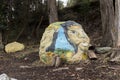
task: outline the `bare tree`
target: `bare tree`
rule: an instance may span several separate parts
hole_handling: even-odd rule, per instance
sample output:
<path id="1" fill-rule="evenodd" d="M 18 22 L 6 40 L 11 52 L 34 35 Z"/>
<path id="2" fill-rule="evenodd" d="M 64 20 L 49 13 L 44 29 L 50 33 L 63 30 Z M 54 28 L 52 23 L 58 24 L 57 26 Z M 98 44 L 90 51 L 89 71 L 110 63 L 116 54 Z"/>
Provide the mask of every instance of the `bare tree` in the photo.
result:
<path id="1" fill-rule="evenodd" d="M 49 23 L 52 23 L 58 21 L 58 17 L 56 4 L 56 0 L 48 0 L 48 11 L 49 19 Z"/>

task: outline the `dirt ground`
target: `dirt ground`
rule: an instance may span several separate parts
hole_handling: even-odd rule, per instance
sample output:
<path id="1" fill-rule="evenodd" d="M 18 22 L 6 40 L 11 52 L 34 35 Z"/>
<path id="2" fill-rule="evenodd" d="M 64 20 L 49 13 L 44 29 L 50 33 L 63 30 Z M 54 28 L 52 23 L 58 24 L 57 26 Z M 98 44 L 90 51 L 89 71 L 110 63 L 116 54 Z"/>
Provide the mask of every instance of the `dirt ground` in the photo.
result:
<path id="1" fill-rule="evenodd" d="M 114 64 L 109 63 L 104 60 L 102 60 L 103 54 L 101 55 L 96 55 L 98 56 L 98 60 L 91 60 L 84 62 L 82 62 L 78 64 L 72 65 L 68 65 L 64 64 L 59 67 L 49 67 L 41 66 L 40 62 L 39 64 L 39 59 L 38 52 L 34 53 L 31 53 L 26 55 L 19 58 L 17 57 L 19 56 L 13 56 L 17 54 L 23 53 L 19 52 L 18 53 L 14 53 L 14 55 L 6 54 L 7 53 L 0 54 L 0 74 L 5 73 L 11 77 L 15 78 L 19 80 L 120 80 L 120 65 Z"/>
<path id="2" fill-rule="evenodd" d="M 27 47 L 24 51 L 8 54 L 3 52 L 0 53 L 0 74 L 5 73 L 9 76 L 13 78 L 15 78 L 19 80 L 120 80 L 120 65 L 114 64 L 106 61 L 106 59 L 104 59 L 104 55 L 106 54 L 97 54 L 98 58 L 97 60 L 90 60 L 83 62 L 81 62 L 78 64 L 71 65 L 63 64 L 59 67 L 49 67 L 42 65 L 43 64 L 39 62 L 38 50 L 39 46 L 40 45 L 36 45 L 36 46 Z"/>

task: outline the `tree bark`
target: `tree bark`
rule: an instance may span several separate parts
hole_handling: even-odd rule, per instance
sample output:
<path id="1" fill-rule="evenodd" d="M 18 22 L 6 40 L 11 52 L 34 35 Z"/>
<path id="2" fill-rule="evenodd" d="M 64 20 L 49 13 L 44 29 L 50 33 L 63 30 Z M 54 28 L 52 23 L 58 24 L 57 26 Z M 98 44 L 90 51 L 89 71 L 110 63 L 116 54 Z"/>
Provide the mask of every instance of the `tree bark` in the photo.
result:
<path id="1" fill-rule="evenodd" d="M 115 23 L 115 36 L 114 34 L 115 38 L 115 43 L 114 47 L 120 48 L 120 0 L 115 0 L 115 21 L 114 19 Z M 120 62 L 120 51 L 114 51 L 111 56 L 111 61 Z"/>
<path id="2" fill-rule="evenodd" d="M 56 0 L 48 0 L 48 11 L 49 19 L 49 23 L 52 23 L 58 21 L 58 17 L 56 4 Z"/>
<path id="3" fill-rule="evenodd" d="M 0 51 L 3 51 L 4 45 L 3 47 L 2 36 L 2 32 L 0 32 Z"/>
<path id="4" fill-rule="evenodd" d="M 101 15 L 102 22 L 103 32 L 103 42 L 104 46 L 111 46 L 115 48 L 118 47 L 116 48 L 120 48 L 120 0 L 100 0 Z M 120 62 L 120 51 L 113 51 L 110 57 L 111 59 L 111 61 Z"/>
<path id="5" fill-rule="evenodd" d="M 102 46 L 110 46 L 114 45 L 114 41 L 115 43 L 114 39 L 115 39 L 113 35 L 114 35 L 114 31 L 111 30 L 116 30 L 112 28 L 114 28 L 114 11 L 113 0 L 100 0 L 101 15 L 102 24 L 102 28 L 103 32 L 102 30 L 103 38 Z"/>
<path id="6" fill-rule="evenodd" d="M 120 47 L 120 0 L 116 0 L 115 3 L 115 25 L 117 34 L 116 37 L 116 46 L 119 47 Z"/>

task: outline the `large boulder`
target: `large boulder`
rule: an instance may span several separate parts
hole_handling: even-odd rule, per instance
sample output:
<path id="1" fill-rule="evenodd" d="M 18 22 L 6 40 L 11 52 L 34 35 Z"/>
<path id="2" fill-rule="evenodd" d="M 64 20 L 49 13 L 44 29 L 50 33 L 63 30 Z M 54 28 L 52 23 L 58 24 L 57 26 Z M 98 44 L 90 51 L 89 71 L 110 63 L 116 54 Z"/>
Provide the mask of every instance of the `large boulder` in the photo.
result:
<path id="1" fill-rule="evenodd" d="M 84 31 L 81 25 L 73 21 L 67 21 L 65 22 L 56 22 L 49 25 L 46 29 L 44 33 L 40 42 L 40 46 L 39 51 L 40 60 L 44 63 L 50 65 L 54 63 L 52 61 L 54 60 L 55 56 L 59 56 L 63 62 L 71 64 L 75 63 L 79 63 L 82 59 L 83 60 L 87 59 L 87 51 L 89 47 L 90 41 L 89 37 L 87 35 Z"/>

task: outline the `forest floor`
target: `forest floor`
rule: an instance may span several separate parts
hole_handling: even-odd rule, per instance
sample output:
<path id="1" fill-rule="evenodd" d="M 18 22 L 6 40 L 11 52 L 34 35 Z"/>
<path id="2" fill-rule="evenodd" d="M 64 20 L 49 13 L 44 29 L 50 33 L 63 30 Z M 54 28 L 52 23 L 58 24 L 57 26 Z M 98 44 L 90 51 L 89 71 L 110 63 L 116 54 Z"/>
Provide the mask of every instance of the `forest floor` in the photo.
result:
<path id="1" fill-rule="evenodd" d="M 106 62 L 107 61 L 103 59 L 104 55 L 105 54 L 98 54 L 98 60 L 91 60 L 84 62 L 82 62 L 78 64 L 70 65 L 64 64 L 59 67 L 46 67 L 40 63 L 39 64 L 39 59 L 38 52 L 36 52 L 24 55 L 19 55 L 25 53 L 25 51 L 21 52 L 18 52 L 11 55 L 12 54 L 8 54 L 4 53 L 0 54 L 0 74 L 4 73 L 11 77 L 15 78 L 19 80 L 120 80 L 120 65 L 115 64 Z M 38 48 L 37 46 L 36 48 Z M 27 49 L 26 51 L 28 51 Z"/>
<path id="2" fill-rule="evenodd" d="M 26 46 L 26 49 L 23 51 L 9 54 L 2 52 L 0 54 L 0 74 L 4 73 L 13 78 L 15 78 L 19 80 L 120 80 L 120 65 L 114 64 L 106 61 L 105 57 L 104 59 L 105 54 L 97 54 L 98 58 L 97 60 L 89 60 L 84 62 L 80 62 L 79 64 L 70 65 L 64 64 L 59 67 L 47 67 L 41 64 L 39 61 L 38 51 L 39 45 L 29 45 L 31 46 Z M 100 42 L 101 37 L 97 34 L 97 30 L 94 34 L 94 36 L 91 36 L 89 37 L 95 40 L 92 40 L 92 43 L 96 42 L 96 41 Z"/>

